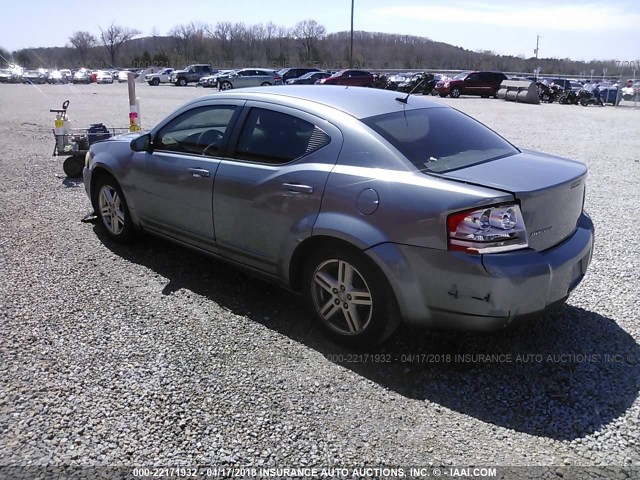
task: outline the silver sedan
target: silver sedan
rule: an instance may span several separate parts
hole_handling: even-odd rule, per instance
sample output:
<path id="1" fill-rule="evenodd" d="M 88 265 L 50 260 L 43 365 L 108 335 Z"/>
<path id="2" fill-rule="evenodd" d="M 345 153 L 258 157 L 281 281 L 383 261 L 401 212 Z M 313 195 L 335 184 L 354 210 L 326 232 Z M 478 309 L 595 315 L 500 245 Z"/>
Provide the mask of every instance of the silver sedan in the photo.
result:
<path id="1" fill-rule="evenodd" d="M 276 71 L 267 69 L 246 68 L 244 69 L 236 70 L 218 76 L 217 81 L 220 90 L 226 90 L 240 88 L 262 86 L 282 85 L 283 81 L 282 77 Z"/>
<path id="2" fill-rule="evenodd" d="M 426 99 L 373 89 L 333 87 L 294 86 L 246 89 L 201 97 L 184 105 L 145 134 L 129 134 L 93 144 L 87 156 L 84 177 L 85 188 L 105 232 L 116 241 L 130 241 L 138 231 L 155 234 L 221 258 L 302 294 L 318 327 L 336 341 L 350 345 L 371 345 L 388 337 L 401 321 L 417 326 L 477 330 L 499 329 L 526 316 L 543 314 L 551 305 L 563 302 L 583 278 L 592 257 L 594 226 L 583 208 L 587 170 L 583 163 L 519 149 L 480 123 L 454 109 Z"/>

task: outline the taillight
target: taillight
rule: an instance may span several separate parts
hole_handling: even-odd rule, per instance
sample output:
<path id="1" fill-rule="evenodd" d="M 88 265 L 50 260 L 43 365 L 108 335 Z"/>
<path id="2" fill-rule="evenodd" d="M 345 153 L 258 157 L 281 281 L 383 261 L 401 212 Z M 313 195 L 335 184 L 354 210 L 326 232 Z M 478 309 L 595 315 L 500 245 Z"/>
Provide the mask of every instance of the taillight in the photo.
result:
<path id="1" fill-rule="evenodd" d="M 277 77 L 274 77 L 274 81 L 282 81 L 282 77 L 279 76 L 275 76 Z"/>
<path id="2" fill-rule="evenodd" d="M 520 249 L 528 247 L 528 238 L 520 208 L 517 204 L 508 204 L 481 208 L 454 213 L 449 215 L 447 219 L 448 249 L 467 252 L 473 254 L 485 254 L 502 252 Z"/>

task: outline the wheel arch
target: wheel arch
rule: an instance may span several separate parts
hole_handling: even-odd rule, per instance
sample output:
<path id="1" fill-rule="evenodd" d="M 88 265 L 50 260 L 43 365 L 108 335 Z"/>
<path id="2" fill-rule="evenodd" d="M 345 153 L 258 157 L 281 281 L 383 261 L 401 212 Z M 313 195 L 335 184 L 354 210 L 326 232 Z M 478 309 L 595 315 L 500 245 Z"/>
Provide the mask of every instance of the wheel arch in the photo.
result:
<path id="1" fill-rule="evenodd" d="M 314 251 L 320 248 L 326 248 L 331 246 L 347 250 L 357 251 L 362 254 L 363 250 L 355 245 L 355 244 L 341 238 L 325 235 L 316 235 L 307 238 L 297 246 L 292 255 L 289 263 L 288 276 L 288 285 L 294 292 L 301 292 L 302 288 L 302 280 L 307 258 Z"/>

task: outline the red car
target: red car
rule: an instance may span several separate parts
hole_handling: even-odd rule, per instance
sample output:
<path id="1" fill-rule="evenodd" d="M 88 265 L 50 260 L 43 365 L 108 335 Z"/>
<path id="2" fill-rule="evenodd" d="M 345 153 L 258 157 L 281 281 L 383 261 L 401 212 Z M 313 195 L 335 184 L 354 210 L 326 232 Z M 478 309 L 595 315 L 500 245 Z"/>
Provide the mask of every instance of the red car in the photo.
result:
<path id="1" fill-rule="evenodd" d="M 461 95 L 475 95 L 484 97 L 495 96 L 499 88 L 502 81 L 507 79 L 506 74 L 499 72 L 491 72 L 482 71 L 478 72 L 463 72 L 450 79 L 443 80 L 438 82 L 433 90 L 433 94 L 438 94 L 443 97 L 449 95 L 453 98 L 457 98 Z"/>
<path id="2" fill-rule="evenodd" d="M 374 77 L 370 72 L 361 70 L 341 70 L 329 77 L 321 80 L 317 83 L 323 84 L 332 85 L 359 86 L 364 87 L 373 87 L 375 83 Z"/>

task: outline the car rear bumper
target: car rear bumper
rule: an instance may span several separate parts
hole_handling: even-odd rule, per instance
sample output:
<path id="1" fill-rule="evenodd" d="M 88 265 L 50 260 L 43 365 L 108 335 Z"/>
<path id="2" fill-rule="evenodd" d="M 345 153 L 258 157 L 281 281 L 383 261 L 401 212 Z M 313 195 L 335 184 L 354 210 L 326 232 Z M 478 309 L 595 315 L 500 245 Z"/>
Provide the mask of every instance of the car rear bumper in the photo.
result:
<path id="1" fill-rule="evenodd" d="M 594 227 L 589 217 L 583 213 L 575 232 L 560 244 L 541 253 L 528 249 L 501 254 L 485 255 L 469 255 L 464 253 L 393 244 L 383 244 L 366 251 L 385 273 L 395 293 L 402 316 L 406 323 L 423 327 L 471 330 L 492 330 L 503 327 L 519 319 L 542 313 L 554 305 L 565 300 L 583 278 L 591 259 L 594 241 Z"/>

